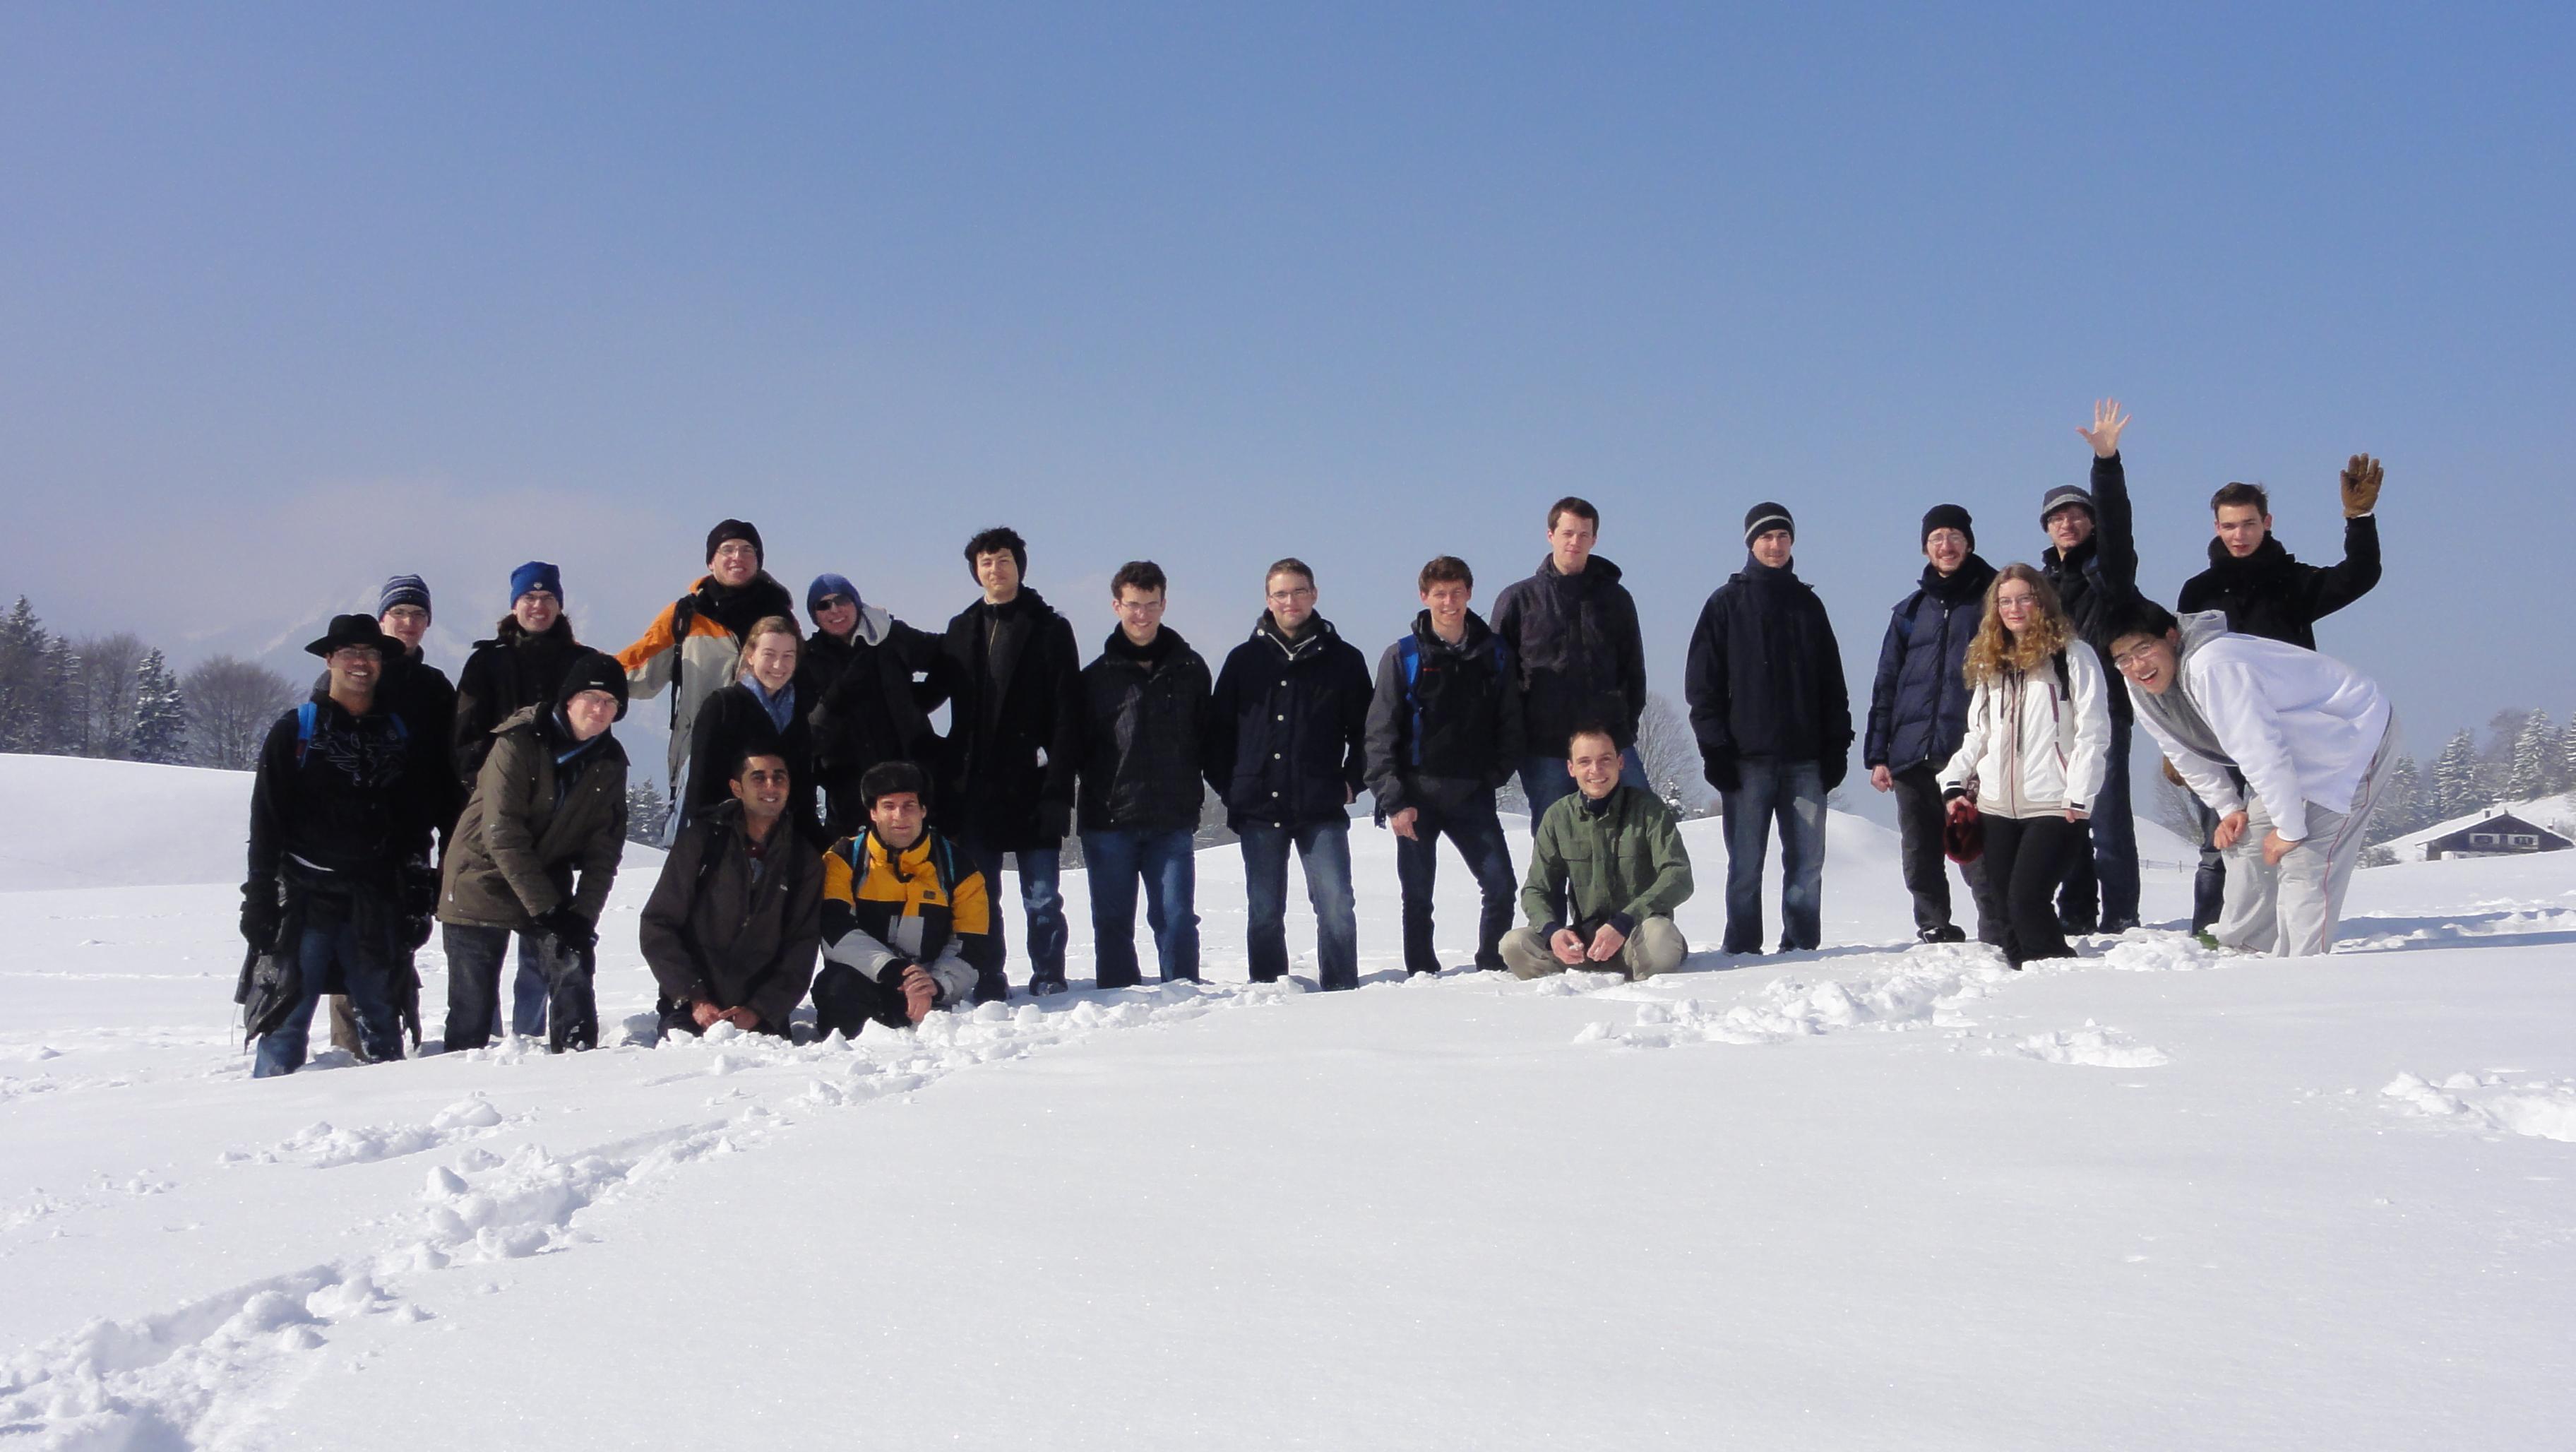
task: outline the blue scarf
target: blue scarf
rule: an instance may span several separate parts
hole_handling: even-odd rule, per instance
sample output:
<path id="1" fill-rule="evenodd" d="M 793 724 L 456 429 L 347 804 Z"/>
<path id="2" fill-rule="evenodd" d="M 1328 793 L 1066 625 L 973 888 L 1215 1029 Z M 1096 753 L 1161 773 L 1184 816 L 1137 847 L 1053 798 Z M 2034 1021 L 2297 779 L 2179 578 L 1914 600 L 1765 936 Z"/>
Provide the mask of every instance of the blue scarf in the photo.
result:
<path id="1" fill-rule="evenodd" d="M 794 716 L 795 688 L 793 678 L 773 697 L 763 686 L 756 676 L 746 674 L 741 680 L 767 713 L 778 731 L 784 735 Z"/>

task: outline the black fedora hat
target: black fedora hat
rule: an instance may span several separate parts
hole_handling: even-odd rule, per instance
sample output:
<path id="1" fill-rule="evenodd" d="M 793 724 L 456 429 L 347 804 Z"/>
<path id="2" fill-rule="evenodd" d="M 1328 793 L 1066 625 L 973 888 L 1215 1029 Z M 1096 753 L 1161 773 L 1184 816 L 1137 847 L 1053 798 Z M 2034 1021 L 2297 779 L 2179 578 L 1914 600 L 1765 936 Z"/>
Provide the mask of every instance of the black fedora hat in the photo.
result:
<path id="1" fill-rule="evenodd" d="M 384 634 L 373 616 L 352 613 L 334 616 L 325 635 L 304 647 L 309 653 L 326 659 L 339 649 L 355 646 L 374 648 L 382 658 L 401 653 L 404 649 L 398 639 Z"/>

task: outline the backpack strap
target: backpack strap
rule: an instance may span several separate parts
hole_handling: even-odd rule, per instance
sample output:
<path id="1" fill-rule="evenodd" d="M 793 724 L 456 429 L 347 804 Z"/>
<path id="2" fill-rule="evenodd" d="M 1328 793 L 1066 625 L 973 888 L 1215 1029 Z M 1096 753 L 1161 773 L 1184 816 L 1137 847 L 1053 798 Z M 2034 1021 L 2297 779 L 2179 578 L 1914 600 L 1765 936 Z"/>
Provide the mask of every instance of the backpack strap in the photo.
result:
<path id="1" fill-rule="evenodd" d="M 1405 701 L 1408 705 L 1411 728 L 1408 749 L 1410 764 L 1418 767 L 1421 762 L 1421 743 L 1423 731 L 1423 711 L 1416 690 L 1421 668 L 1419 639 L 1409 632 L 1397 644 L 1399 662 L 1403 675 Z"/>
<path id="2" fill-rule="evenodd" d="M 1915 615 L 1926 592 L 1919 587 L 1894 608 L 1894 622 L 1899 641 L 1908 644 L 1915 627 Z"/>
<path id="3" fill-rule="evenodd" d="M 682 679 L 686 661 L 684 647 L 693 624 L 696 607 L 696 595 L 694 591 L 674 602 L 671 619 L 673 664 L 668 688 L 672 723 L 675 732 L 679 723 Z"/>
<path id="4" fill-rule="evenodd" d="M 317 724 L 318 710 L 317 703 L 308 700 L 298 705 L 297 712 L 297 730 L 295 748 L 295 764 L 299 770 L 305 765 Z"/>
<path id="5" fill-rule="evenodd" d="M 2061 700 L 2071 701 L 2071 679 L 2066 650 L 2061 649 L 2052 653 L 2051 658 Z"/>

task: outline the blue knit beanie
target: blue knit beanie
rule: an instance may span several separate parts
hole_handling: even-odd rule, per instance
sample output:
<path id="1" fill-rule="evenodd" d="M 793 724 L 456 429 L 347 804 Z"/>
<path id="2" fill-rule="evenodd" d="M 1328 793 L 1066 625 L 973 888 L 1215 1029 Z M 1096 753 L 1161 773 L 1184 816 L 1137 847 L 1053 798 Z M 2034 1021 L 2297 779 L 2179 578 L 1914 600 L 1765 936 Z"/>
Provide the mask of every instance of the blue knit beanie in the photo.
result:
<path id="1" fill-rule="evenodd" d="M 554 595 L 560 604 L 565 598 L 557 567 L 549 562 L 531 561 L 517 568 L 512 574 L 510 599 L 512 604 L 531 590 L 542 589 Z"/>
<path id="2" fill-rule="evenodd" d="M 423 579 L 416 575 L 398 575 L 388 579 L 382 587 L 377 614 L 379 618 L 397 606 L 416 605 L 426 614 L 432 614 L 430 593 Z"/>
<path id="3" fill-rule="evenodd" d="M 818 615 L 821 600 L 833 596 L 845 597 L 854 605 L 862 603 L 858 588 L 846 577 L 836 573 L 826 573 L 817 576 L 809 586 L 806 596 L 806 607 L 809 617 Z"/>

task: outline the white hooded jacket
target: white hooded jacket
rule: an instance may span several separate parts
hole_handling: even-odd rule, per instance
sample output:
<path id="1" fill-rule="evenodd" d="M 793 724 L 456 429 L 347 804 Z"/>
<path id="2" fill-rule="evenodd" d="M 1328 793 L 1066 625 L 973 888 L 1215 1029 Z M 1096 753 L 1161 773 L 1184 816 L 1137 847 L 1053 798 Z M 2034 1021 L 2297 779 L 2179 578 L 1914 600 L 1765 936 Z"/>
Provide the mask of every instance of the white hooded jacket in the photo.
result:
<path id="1" fill-rule="evenodd" d="M 2281 642 L 2227 631 L 2223 612 L 2205 612 L 2179 617 L 2183 642 L 2176 682 L 2162 697 L 2128 686 L 2137 715 L 2200 799 L 2223 816 L 2245 806 L 2226 768 L 2233 765 L 2268 809 L 2280 836 L 2293 842 L 2309 835 L 2308 806 L 2345 813 L 2389 729 L 2390 707 L 2376 684 L 2332 657 Z"/>
<path id="2" fill-rule="evenodd" d="M 2111 729 L 2105 680 L 2095 652 L 2077 638 L 2063 654 L 2069 690 L 2061 694 L 2054 664 L 2028 674 L 2008 669 L 1998 678 L 1978 682 L 1970 698 L 1965 739 L 1939 775 L 1945 793 L 1973 788 L 1978 809 L 1984 814 L 2016 818 L 2052 817 L 2070 809 L 2089 810 L 2105 780 Z"/>

